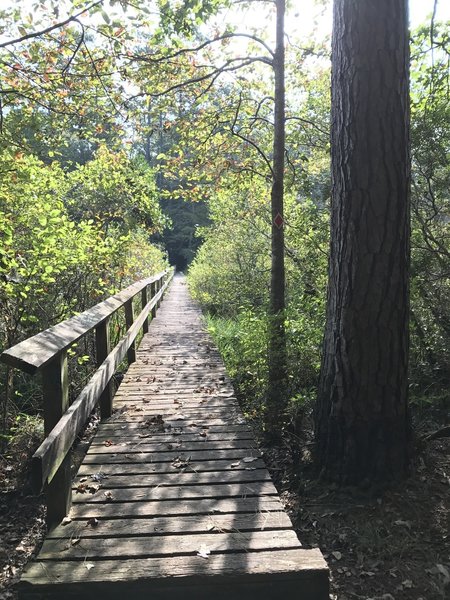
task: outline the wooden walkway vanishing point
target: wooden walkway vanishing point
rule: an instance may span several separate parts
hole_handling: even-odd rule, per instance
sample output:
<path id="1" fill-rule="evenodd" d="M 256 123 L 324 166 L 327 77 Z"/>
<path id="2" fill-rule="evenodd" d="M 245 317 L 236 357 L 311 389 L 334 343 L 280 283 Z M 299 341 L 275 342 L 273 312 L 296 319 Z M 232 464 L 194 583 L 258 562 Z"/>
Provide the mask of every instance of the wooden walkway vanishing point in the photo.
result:
<path id="1" fill-rule="evenodd" d="M 221 359 L 201 323 L 199 310 L 189 298 L 184 278 L 177 275 L 137 352 L 137 360 L 130 367 L 114 398 L 115 414 L 100 425 L 73 484 L 73 504 L 67 520 L 49 532 L 37 559 L 28 566 L 19 585 L 19 598 L 81 598 L 85 600 L 143 599 L 156 600 L 270 600 L 328 600 L 328 573 L 326 563 L 318 549 L 303 549 L 280 502 L 278 495 L 241 413 Z"/>

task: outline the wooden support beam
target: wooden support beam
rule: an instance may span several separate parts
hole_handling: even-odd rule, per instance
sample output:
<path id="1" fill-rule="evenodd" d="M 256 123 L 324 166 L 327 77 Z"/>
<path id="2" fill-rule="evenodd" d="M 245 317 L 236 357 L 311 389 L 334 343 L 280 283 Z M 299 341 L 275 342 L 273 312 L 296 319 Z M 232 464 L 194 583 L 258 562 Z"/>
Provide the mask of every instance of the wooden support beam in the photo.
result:
<path id="1" fill-rule="evenodd" d="M 133 299 L 131 299 L 126 302 L 124 306 L 125 310 L 126 329 L 129 330 L 133 324 L 134 320 Z M 129 365 L 136 361 L 136 347 L 134 339 L 127 352 L 127 359 Z"/>
<path id="2" fill-rule="evenodd" d="M 48 436 L 50 432 L 56 425 L 69 407 L 67 351 L 63 351 L 42 369 L 44 413 L 44 427 L 45 435 Z M 49 528 L 58 525 L 71 508 L 71 461 L 70 452 L 66 452 L 61 460 L 58 468 L 52 480 L 46 487 L 47 515 L 46 520 Z"/>
<path id="3" fill-rule="evenodd" d="M 142 311 L 146 305 L 148 301 L 148 286 L 145 286 L 142 291 L 141 294 L 141 305 Z M 148 316 L 147 316 L 144 321 L 142 329 L 143 329 L 143 334 L 144 334 L 148 333 L 149 327 L 149 323 Z"/>
<path id="4" fill-rule="evenodd" d="M 156 282 L 154 280 L 150 285 L 150 293 L 152 300 L 156 294 L 157 290 Z M 157 311 L 156 304 L 155 305 L 152 309 L 151 314 L 152 319 L 154 319 L 156 316 L 156 309 Z"/>
<path id="5" fill-rule="evenodd" d="M 109 318 L 96 327 L 95 331 L 96 339 L 96 361 L 97 367 L 100 367 L 102 363 L 106 360 L 110 352 L 110 343 Z M 110 380 L 101 394 L 99 399 L 101 418 L 102 420 L 110 417 L 112 413 L 113 401 L 113 385 L 111 380 Z"/>

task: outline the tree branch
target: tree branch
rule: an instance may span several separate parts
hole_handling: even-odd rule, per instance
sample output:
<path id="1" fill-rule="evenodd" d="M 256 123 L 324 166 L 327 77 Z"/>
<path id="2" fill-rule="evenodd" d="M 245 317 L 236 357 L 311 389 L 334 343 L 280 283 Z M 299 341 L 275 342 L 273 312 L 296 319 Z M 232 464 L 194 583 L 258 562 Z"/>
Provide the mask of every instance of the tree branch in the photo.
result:
<path id="1" fill-rule="evenodd" d="M 74 15 L 70 16 L 65 20 L 48 27 L 40 31 L 27 34 L 15 39 L 4 42 L 0 44 L 0 49 L 8 46 L 17 44 L 27 40 L 42 36 L 56 29 L 58 29 L 68 24 L 77 20 L 79 16 L 97 6 L 103 4 L 103 0 L 97 0 L 97 1 L 86 7 L 82 10 Z"/>

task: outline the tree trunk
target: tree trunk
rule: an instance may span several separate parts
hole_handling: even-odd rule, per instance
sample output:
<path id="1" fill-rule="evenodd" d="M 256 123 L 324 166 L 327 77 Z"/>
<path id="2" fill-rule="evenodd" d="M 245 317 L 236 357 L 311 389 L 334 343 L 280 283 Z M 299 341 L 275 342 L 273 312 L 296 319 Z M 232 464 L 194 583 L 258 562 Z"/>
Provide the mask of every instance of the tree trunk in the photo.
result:
<path id="1" fill-rule="evenodd" d="M 406 474 L 408 464 L 410 429 L 407 402 L 408 383 L 409 241 L 409 66 L 407 0 L 335 0 L 332 52 L 332 195 L 331 240 L 327 318 L 319 393 L 315 417 L 318 464 L 326 478 L 345 483 L 392 479 Z"/>
<path id="2" fill-rule="evenodd" d="M 272 220 L 271 243 L 271 276 L 269 330 L 268 375 L 268 392 L 266 416 L 266 430 L 269 435 L 274 436 L 278 435 L 281 428 L 281 416 L 285 406 L 287 392 L 286 355 L 286 345 L 284 321 L 285 299 L 284 231 L 284 177 L 285 127 L 285 64 L 284 31 L 285 0 L 276 0 L 276 46 L 273 62 L 275 84 L 273 158 L 272 172 L 273 180 L 271 195 L 271 212 Z"/>

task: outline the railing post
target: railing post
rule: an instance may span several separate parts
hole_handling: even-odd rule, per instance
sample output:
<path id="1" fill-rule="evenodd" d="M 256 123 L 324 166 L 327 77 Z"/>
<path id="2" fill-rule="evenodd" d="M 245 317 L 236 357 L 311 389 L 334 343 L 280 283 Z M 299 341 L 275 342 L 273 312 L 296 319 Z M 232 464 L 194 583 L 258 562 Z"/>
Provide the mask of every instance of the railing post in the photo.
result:
<path id="1" fill-rule="evenodd" d="M 150 285 L 150 290 L 151 298 L 153 299 L 156 294 L 157 290 L 157 286 L 155 281 L 153 281 Z M 156 312 L 157 310 L 156 305 L 152 308 L 151 313 L 151 315 L 152 319 L 156 317 Z"/>
<path id="2" fill-rule="evenodd" d="M 49 434 L 69 407 L 68 378 L 67 352 L 63 351 L 42 369 L 44 413 L 44 427 L 45 437 Z M 47 514 L 47 526 L 50 528 L 60 523 L 70 510 L 71 502 L 71 457 L 69 452 L 64 459 L 56 473 L 46 488 Z"/>
<path id="3" fill-rule="evenodd" d="M 134 321 L 133 298 L 131 298 L 124 304 L 125 310 L 125 315 L 126 327 L 127 331 L 132 325 Z M 136 361 L 136 347 L 134 340 L 127 352 L 127 357 L 129 365 L 130 364 Z"/>
<path id="4" fill-rule="evenodd" d="M 108 356 L 110 352 L 110 343 L 109 318 L 107 318 L 95 328 L 96 356 L 96 362 L 98 368 Z M 113 401 L 113 385 L 111 379 L 106 386 L 99 399 L 101 419 L 105 419 L 110 417 L 112 413 Z"/>
<path id="5" fill-rule="evenodd" d="M 146 285 L 142 290 L 141 294 L 142 302 L 142 311 L 146 305 L 148 301 L 148 296 L 147 292 L 148 290 L 148 286 Z M 142 329 L 144 334 L 148 333 L 149 329 L 149 325 L 148 316 L 147 317 L 143 323 Z"/>
<path id="6" fill-rule="evenodd" d="M 163 276 L 159 278 L 157 284 L 157 291 L 159 292 L 161 289 L 162 288 Z M 159 308 L 161 303 L 161 298 L 160 298 L 157 303 L 157 308 Z"/>

